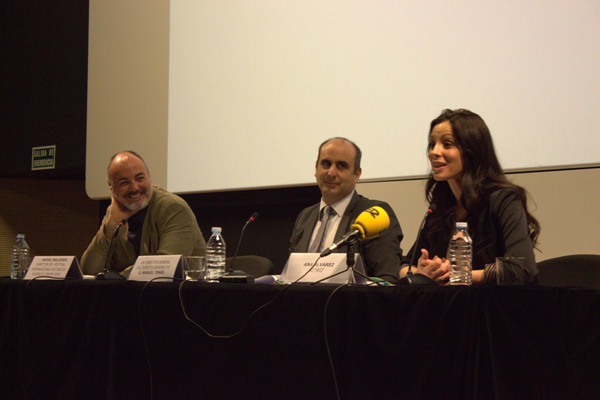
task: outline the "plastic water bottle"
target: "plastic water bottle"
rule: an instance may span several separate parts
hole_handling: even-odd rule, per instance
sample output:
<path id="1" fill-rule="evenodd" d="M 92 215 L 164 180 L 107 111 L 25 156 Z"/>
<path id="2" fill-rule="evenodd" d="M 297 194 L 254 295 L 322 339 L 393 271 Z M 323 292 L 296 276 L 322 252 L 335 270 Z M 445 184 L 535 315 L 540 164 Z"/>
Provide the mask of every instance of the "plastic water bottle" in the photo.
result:
<path id="1" fill-rule="evenodd" d="M 456 228 L 449 245 L 450 273 L 450 285 L 472 285 L 472 240 L 468 233 L 468 226 L 466 222 L 456 222 Z"/>
<path id="2" fill-rule="evenodd" d="M 13 246 L 11 257 L 10 271 L 10 275 L 11 279 L 23 279 L 29 267 L 30 263 L 30 249 L 25 239 L 25 234 L 17 234 L 15 243 Z"/>
<path id="3" fill-rule="evenodd" d="M 226 262 L 226 245 L 221 233 L 221 227 L 212 227 L 212 234 L 207 243 L 206 250 L 206 258 L 207 274 L 206 279 L 210 281 L 215 281 L 225 274 Z"/>

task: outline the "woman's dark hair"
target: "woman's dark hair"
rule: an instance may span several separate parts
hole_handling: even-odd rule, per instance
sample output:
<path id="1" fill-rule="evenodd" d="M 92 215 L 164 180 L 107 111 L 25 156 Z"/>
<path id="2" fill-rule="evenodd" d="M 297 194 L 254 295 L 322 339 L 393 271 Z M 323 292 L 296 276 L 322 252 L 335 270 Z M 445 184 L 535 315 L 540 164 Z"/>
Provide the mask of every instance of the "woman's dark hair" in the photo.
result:
<path id="1" fill-rule="evenodd" d="M 461 154 L 463 169 L 463 173 L 461 181 L 462 192 L 460 201 L 468 214 L 475 214 L 487 203 L 492 192 L 501 188 L 509 188 L 515 191 L 522 202 L 526 213 L 532 243 L 536 245 L 540 230 L 540 225 L 536 218 L 528 211 L 526 189 L 512 183 L 508 180 L 501 167 L 495 152 L 490 132 L 484 120 L 477 114 L 465 109 L 458 109 L 454 110 L 446 109 L 438 117 L 431 121 L 429 135 L 435 126 L 447 120 L 450 124 L 456 145 Z M 449 237 L 454 226 L 455 219 L 454 215 L 456 200 L 446 181 L 436 181 L 430 173 L 426 186 L 426 197 L 428 202 L 436 205 L 436 212 L 431 217 L 431 232 L 441 231 L 447 231 Z"/>

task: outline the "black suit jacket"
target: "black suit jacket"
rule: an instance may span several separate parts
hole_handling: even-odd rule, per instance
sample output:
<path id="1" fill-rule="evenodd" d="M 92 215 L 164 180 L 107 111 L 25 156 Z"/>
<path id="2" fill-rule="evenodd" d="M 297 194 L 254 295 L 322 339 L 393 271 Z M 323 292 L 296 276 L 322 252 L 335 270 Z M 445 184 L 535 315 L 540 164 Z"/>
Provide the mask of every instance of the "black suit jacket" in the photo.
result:
<path id="1" fill-rule="evenodd" d="M 352 224 L 360 213 L 369 207 L 376 206 L 382 207 L 388 214 L 390 219 L 390 226 L 377 237 L 358 242 L 358 250 L 364 263 L 368 275 L 379 277 L 391 282 L 397 282 L 402 256 L 400 245 L 403 235 L 399 222 L 392 208 L 385 202 L 369 199 L 354 192 L 351 200 L 341 220 L 335 236 L 335 242 L 349 231 Z M 307 251 L 313 231 L 318 219 L 320 202 L 301 211 L 296 221 L 290 241 L 290 253 Z M 338 251 L 345 251 L 345 249 L 338 249 Z"/>
<path id="2" fill-rule="evenodd" d="M 469 233 L 473 241 L 473 269 L 484 269 L 485 264 L 493 264 L 496 257 L 509 256 L 521 256 L 525 257 L 526 282 L 535 282 L 538 273 L 532 243 L 530 238 L 526 213 L 522 203 L 517 194 L 512 189 L 506 188 L 494 191 L 485 205 L 477 214 L 467 216 Z M 415 260 L 419 257 L 421 248 L 428 249 L 430 258 L 435 256 L 446 257 L 451 234 L 446 236 L 442 232 L 430 233 L 429 228 L 429 223 L 425 224 L 418 244 L 414 244 L 406 258 L 406 263 L 412 260 L 412 256 L 416 250 Z"/>

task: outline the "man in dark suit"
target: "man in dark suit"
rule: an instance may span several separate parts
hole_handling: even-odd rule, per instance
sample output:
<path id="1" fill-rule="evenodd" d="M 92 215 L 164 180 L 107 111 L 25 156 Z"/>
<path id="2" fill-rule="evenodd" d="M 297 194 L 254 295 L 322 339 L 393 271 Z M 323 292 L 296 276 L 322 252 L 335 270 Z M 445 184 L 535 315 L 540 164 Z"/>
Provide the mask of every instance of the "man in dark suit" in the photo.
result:
<path id="1" fill-rule="evenodd" d="M 320 145 L 316 165 L 315 175 L 322 197 L 320 202 L 303 210 L 298 217 L 290 241 L 290 252 L 320 252 L 342 237 L 346 233 L 359 214 L 369 207 L 376 206 L 382 207 L 388 214 L 390 219 L 390 226 L 377 237 L 358 242 L 358 250 L 365 265 L 368 275 L 379 277 L 393 283 L 398 279 L 402 253 L 400 243 L 403 237 L 402 230 L 395 214 L 389 204 L 381 201 L 367 199 L 356 192 L 355 187 L 362 172 L 360 164 L 362 153 L 356 144 L 346 138 L 336 137 L 325 141 Z"/>

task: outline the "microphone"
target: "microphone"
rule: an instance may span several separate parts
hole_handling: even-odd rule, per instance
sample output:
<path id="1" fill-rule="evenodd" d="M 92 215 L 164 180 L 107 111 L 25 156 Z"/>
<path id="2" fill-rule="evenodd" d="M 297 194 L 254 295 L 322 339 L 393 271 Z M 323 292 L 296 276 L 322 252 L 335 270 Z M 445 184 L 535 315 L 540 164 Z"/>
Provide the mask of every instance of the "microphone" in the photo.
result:
<path id="1" fill-rule="evenodd" d="M 248 225 L 253 222 L 257 219 L 259 215 L 258 212 L 254 212 L 249 218 L 246 222 L 242 231 L 243 232 L 247 225 Z"/>
<path id="2" fill-rule="evenodd" d="M 242 271 L 238 271 L 234 270 L 234 267 L 237 256 L 244 233 L 248 225 L 256 221 L 259 215 L 258 212 L 254 212 L 248 219 L 244 225 L 241 232 L 239 241 L 227 273 L 223 276 L 219 278 L 219 282 L 240 283 L 254 283 L 254 277 Z"/>
<path id="3" fill-rule="evenodd" d="M 436 282 L 430 278 L 424 275 L 419 273 L 413 274 L 411 269 L 413 264 L 415 264 L 417 258 L 416 255 L 419 250 L 418 248 L 421 235 L 427 219 L 433 212 L 436 208 L 436 205 L 432 203 L 429 206 L 421 222 L 418 233 L 417 238 L 415 242 L 415 247 L 409 263 L 407 272 L 405 277 L 398 280 L 398 284 L 423 285 L 436 285 Z"/>
<path id="4" fill-rule="evenodd" d="M 337 249 L 354 242 L 356 239 L 361 240 L 373 238 L 379 235 L 381 232 L 389 227 L 390 221 L 389 216 L 385 210 L 379 206 L 374 206 L 362 211 L 351 226 L 351 230 L 345 234 L 345 235 L 322 252 L 320 253 L 320 257 L 324 257 L 330 254 Z"/>
<path id="5" fill-rule="evenodd" d="M 124 219 L 119 222 L 117 226 L 114 230 L 111 239 L 107 253 L 107 256 L 105 260 L 104 271 L 96 275 L 96 280 L 122 280 L 126 278 L 121 275 L 115 271 L 111 271 L 109 267 L 112 256 L 114 252 L 114 243 L 119 231 L 121 227 L 127 223 L 127 219 Z"/>

